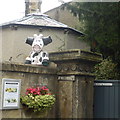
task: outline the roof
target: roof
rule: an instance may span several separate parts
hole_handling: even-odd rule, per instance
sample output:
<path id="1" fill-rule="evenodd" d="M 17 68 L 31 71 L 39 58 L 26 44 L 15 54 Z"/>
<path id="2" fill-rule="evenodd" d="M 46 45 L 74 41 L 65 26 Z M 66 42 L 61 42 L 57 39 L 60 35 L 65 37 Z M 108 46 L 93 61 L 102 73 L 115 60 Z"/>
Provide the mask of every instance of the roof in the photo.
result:
<path id="1" fill-rule="evenodd" d="M 47 27 L 51 28 L 55 28 L 66 29 L 72 30 L 72 31 L 77 33 L 81 35 L 85 35 L 83 33 L 77 30 L 66 25 L 51 18 L 47 15 L 39 13 L 32 13 L 34 14 L 29 14 L 26 16 L 20 19 L 5 23 L 0 25 L 0 27 L 6 27 L 10 25 L 14 25 L 25 26 L 35 26 L 33 27 L 37 26 L 45 27 L 49 28 Z"/>

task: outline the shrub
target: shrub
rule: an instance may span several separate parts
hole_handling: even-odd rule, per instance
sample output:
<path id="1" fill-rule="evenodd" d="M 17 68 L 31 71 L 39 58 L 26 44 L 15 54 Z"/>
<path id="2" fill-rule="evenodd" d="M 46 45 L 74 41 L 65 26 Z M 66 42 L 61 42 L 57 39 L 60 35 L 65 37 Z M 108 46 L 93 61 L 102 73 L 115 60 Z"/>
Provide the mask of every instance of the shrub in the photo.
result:
<path id="1" fill-rule="evenodd" d="M 100 63 L 96 65 L 95 66 L 95 70 L 94 68 L 95 73 L 94 71 L 96 78 L 96 80 L 100 80 L 100 79 L 104 80 L 115 79 L 113 80 L 118 79 L 118 74 L 116 68 L 117 64 L 113 63 L 111 59 L 107 58 L 109 59 L 105 59 Z"/>

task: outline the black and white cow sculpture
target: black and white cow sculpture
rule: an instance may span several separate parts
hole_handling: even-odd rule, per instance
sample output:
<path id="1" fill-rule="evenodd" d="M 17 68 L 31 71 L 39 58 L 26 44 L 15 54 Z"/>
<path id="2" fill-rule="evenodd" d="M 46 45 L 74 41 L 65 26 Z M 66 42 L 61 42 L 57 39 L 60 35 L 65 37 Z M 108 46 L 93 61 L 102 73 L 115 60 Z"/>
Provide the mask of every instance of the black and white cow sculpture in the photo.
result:
<path id="1" fill-rule="evenodd" d="M 47 66 L 49 63 L 49 57 L 47 52 L 42 50 L 44 46 L 45 46 L 52 42 L 52 40 L 50 36 L 46 37 L 42 37 L 44 36 L 42 34 L 38 35 L 34 34 L 34 37 L 29 37 L 26 39 L 26 43 L 32 46 L 32 50 L 29 55 L 26 59 L 25 64 L 29 64 L 42 65 Z"/>

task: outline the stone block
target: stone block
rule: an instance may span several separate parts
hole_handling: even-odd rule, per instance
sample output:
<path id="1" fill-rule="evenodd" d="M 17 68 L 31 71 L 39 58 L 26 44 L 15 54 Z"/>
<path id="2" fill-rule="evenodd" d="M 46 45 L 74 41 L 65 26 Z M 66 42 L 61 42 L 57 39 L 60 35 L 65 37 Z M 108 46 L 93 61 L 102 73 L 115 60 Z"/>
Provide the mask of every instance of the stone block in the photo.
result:
<path id="1" fill-rule="evenodd" d="M 21 110 L 3 110 L 2 113 L 2 118 L 21 118 Z"/>

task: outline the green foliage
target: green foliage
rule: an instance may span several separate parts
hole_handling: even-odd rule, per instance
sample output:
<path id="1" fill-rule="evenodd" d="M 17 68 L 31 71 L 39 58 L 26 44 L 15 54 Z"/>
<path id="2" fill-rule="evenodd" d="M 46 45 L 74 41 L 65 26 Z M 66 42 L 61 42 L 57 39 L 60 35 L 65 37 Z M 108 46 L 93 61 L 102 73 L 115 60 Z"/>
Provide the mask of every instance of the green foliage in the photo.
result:
<path id="1" fill-rule="evenodd" d="M 71 4 L 67 4 L 67 8 L 73 13 L 73 15 L 77 16 L 82 24 L 84 24 L 84 28 L 78 29 L 81 30 L 87 35 L 84 38 L 85 41 L 91 45 L 91 50 L 97 52 L 101 52 L 99 53 L 103 54 L 103 57 L 106 58 L 110 56 L 114 62 L 118 64 L 118 70 L 120 67 L 120 42 L 119 30 L 120 12 L 120 2 L 74 2 Z"/>
<path id="2" fill-rule="evenodd" d="M 94 69 L 95 72 L 96 80 L 105 80 L 114 79 L 112 80 L 118 79 L 118 74 L 116 70 L 116 68 L 117 64 L 114 64 L 111 59 L 104 59 L 103 61 L 95 66 L 95 71 Z"/>
<path id="3" fill-rule="evenodd" d="M 30 109 L 33 109 L 34 112 L 41 111 L 45 111 L 43 110 L 50 109 L 54 104 L 55 100 L 55 96 L 53 95 L 38 95 L 34 96 L 31 94 L 27 94 L 29 95 L 23 96 L 21 98 L 21 103 L 25 105 Z"/>

